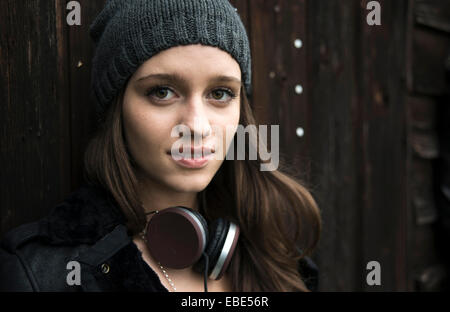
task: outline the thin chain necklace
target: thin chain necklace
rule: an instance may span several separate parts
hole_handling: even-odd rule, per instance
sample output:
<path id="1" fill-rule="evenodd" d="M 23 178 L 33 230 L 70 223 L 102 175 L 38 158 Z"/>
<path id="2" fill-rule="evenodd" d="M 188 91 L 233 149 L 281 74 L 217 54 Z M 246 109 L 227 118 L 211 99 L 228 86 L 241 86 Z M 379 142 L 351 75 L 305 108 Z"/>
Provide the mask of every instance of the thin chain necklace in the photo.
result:
<path id="1" fill-rule="evenodd" d="M 158 262 L 158 266 L 159 264 L 161 271 L 162 269 L 162 272 L 165 276 L 167 280 L 172 288 L 174 292 L 176 292 L 176 288 L 173 282 L 166 271 L 164 267 Z"/>
<path id="2" fill-rule="evenodd" d="M 176 288 L 172 280 L 169 276 L 166 270 L 161 264 L 162 263 L 158 262 L 157 263 L 161 270 L 167 280 L 169 284 L 173 290 L 173 292 L 176 292 Z M 141 237 L 143 241 L 147 244 L 146 233 L 146 226 L 143 231 L 141 233 Z M 153 213 L 158 213 L 158 211 L 153 211 L 155 212 L 150 212 Z"/>

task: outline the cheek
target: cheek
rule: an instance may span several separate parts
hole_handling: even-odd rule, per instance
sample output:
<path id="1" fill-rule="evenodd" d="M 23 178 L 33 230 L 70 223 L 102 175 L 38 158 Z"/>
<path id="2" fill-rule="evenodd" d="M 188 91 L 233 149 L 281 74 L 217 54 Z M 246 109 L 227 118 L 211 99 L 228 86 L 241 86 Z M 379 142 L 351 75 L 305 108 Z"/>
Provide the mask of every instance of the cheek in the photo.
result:
<path id="1" fill-rule="evenodd" d="M 168 129 L 168 125 L 170 125 L 170 121 L 154 112 L 124 105 L 123 115 L 125 139 L 134 158 L 138 161 L 147 161 L 152 159 L 150 155 L 158 152 L 165 147 L 164 145 L 167 140 L 167 132 L 170 136 L 170 129 Z"/>

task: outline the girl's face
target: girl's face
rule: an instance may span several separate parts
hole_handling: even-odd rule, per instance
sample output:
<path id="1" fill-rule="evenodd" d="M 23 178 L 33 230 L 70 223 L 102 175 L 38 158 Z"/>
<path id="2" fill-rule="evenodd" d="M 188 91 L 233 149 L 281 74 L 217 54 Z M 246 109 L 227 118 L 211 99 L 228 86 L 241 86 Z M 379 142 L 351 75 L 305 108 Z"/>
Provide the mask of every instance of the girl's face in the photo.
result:
<path id="1" fill-rule="evenodd" d="M 194 168 L 188 162 L 175 160 L 171 153 L 174 142 L 180 142 L 180 137 L 172 137 L 173 128 L 180 124 L 191 131 L 192 139 L 183 135 L 183 141 L 189 142 L 193 148 L 209 147 L 220 148 L 226 153 L 234 135 L 226 126 L 237 128 L 240 114 L 241 71 L 238 63 L 227 53 L 217 48 L 199 45 L 177 46 L 161 52 L 142 64 L 130 79 L 125 91 L 123 105 L 123 120 L 125 139 L 132 157 L 139 167 L 140 175 L 149 183 L 170 189 L 176 192 L 199 192 L 208 185 L 223 162 L 223 157 L 212 157 L 205 163 L 199 161 Z M 194 133 L 202 140 L 194 142 Z M 187 149 L 178 149 L 184 153 Z M 219 136 L 219 128 L 223 134 Z"/>

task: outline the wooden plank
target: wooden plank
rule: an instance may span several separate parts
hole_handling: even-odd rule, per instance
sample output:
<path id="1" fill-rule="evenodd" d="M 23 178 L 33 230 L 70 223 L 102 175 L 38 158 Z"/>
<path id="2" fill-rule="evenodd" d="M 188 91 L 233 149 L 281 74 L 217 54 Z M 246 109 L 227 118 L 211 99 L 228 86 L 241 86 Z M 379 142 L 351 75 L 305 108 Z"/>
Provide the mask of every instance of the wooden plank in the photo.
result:
<path id="1" fill-rule="evenodd" d="M 441 290 L 445 291 L 450 289 L 450 251 L 447 244 L 450 240 L 450 121 L 450 95 L 436 98 L 437 116 L 437 130 L 439 134 L 439 142 L 440 156 L 438 160 L 433 162 L 433 169 L 435 192 L 436 207 L 438 211 L 439 215 L 438 221 L 430 227 L 434 230 L 434 237 L 437 247 L 435 251 L 439 254 L 440 261 L 446 268 L 446 273 L 441 275 L 445 278 L 446 285 L 442 285 Z M 450 66 L 447 73 L 450 74 Z M 432 261 L 428 263 L 434 264 Z M 450 79 L 447 81 L 450 83 Z"/>
<path id="2" fill-rule="evenodd" d="M 280 159 L 283 163 L 283 169 L 304 180 L 308 180 L 309 168 L 308 156 L 310 133 L 308 122 L 307 97 L 309 92 L 306 87 L 307 82 L 306 71 L 306 31 L 305 27 L 306 1 L 249 1 L 251 16 L 251 42 L 253 55 L 253 74 L 254 94 L 252 100 L 257 118 L 262 125 L 279 125 L 280 137 Z M 305 133 L 302 137 L 297 136 L 297 127 Z"/>
<path id="3" fill-rule="evenodd" d="M 64 32 L 59 21 L 62 11 L 55 9 L 55 1 L 37 0 L 29 1 L 0 1 L 1 50 L 0 67 L 1 106 L 0 110 L 2 129 L 0 136 L 0 161 L 5 165 L 0 168 L 0 213 L 1 217 L 0 228 L 0 235 L 19 224 L 32 221 L 46 214 L 60 200 L 67 189 L 66 179 L 70 176 L 69 162 L 70 158 L 70 148 L 68 135 L 67 92 L 65 60 L 64 55 L 66 51 Z"/>
<path id="4" fill-rule="evenodd" d="M 417 129 L 424 130 L 431 130 L 436 128 L 436 104 L 433 98 L 427 97 L 411 96 L 407 97 L 408 120 L 408 124 Z"/>
<path id="5" fill-rule="evenodd" d="M 248 0 L 230 0 L 230 3 L 236 8 L 239 15 L 247 31 L 249 38 L 251 34 L 250 29 L 250 20 L 251 16 L 249 10 Z"/>
<path id="6" fill-rule="evenodd" d="M 441 31 L 450 32 L 450 2 L 447 0 L 415 0 L 415 19 L 417 23 L 426 26 L 434 28 Z"/>
<path id="7" fill-rule="evenodd" d="M 411 273 L 413 267 L 412 248 L 414 244 L 415 235 L 414 237 L 415 222 L 413 213 L 411 196 L 407 195 L 406 198 L 406 243 L 407 249 L 406 254 L 408 261 L 406 261 L 405 265 L 407 273 L 406 276 L 406 291 L 414 291 L 415 287 L 414 277 Z M 406 41 L 405 66 L 406 64 L 406 87 L 408 92 L 412 92 L 413 88 L 413 70 L 412 65 L 413 51 L 412 46 L 413 46 L 414 14 L 414 6 L 415 0 L 408 0 L 407 4 L 408 8 L 407 8 Z M 412 167 L 412 153 L 410 148 L 406 148 L 406 190 L 407 194 L 411 194 L 411 178 L 413 173 L 411 169 Z M 411 129 L 411 120 L 415 120 L 413 112 L 418 111 L 411 108 L 410 102 L 410 98 L 407 97 L 407 116 L 406 137 L 409 138 Z"/>
<path id="8" fill-rule="evenodd" d="M 414 244 L 411 250 L 411 259 L 412 265 L 410 269 L 411 278 L 413 285 L 415 291 L 425 291 L 430 290 L 433 279 L 440 279 L 444 276 L 443 272 L 437 272 L 433 274 L 435 276 L 426 276 L 429 275 L 428 271 L 441 261 L 440 256 L 437 252 L 438 248 L 435 242 L 436 242 L 435 226 L 431 225 L 424 225 L 415 227 L 415 235 Z M 441 291 L 442 289 L 433 290 L 436 291 Z"/>
<path id="9" fill-rule="evenodd" d="M 446 94 L 447 90 L 445 64 L 450 52 L 450 37 L 444 34 L 426 29 L 422 27 L 415 27 L 413 35 L 413 44 L 412 48 L 413 58 L 412 62 L 413 74 L 413 91 L 421 94 L 434 96 Z"/>
<path id="10" fill-rule="evenodd" d="M 411 188 L 411 193 L 412 207 L 415 217 L 415 225 L 420 226 L 434 223 L 438 217 L 438 213 L 435 204 L 433 182 L 433 165 L 430 160 L 421 158 L 417 156 L 413 156 L 412 161 L 412 171 L 410 184 Z"/>
<path id="11" fill-rule="evenodd" d="M 435 233 L 439 222 L 445 222 L 441 214 L 444 202 L 439 202 L 438 192 L 433 188 L 434 182 L 438 179 L 435 175 L 445 171 L 442 167 L 433 169 L 436 165 L 433 159 L 438 157 L 445 160 L 445 139 L 440 138 L 441 142 L 438 142 L 438 134 L 442 136 L 442 129 L 438 130 L 439 125 L 446 125 L 447 121 L 441 122 L 445 115 L 442 109 L 446 105 L 440 105 L 436 98 L 427 95 L 436 95 L 445 93 L 445 66 L 447 49 L 449 22 L 447 17 L 449 13 L 448 1 L 433 0 L 429 1 L 410 0 L 408 28 L 408 90 L 412 95 L 407 97 L 408 115 L 408 132 L 407 136 L 408 148 L 408 247 L 407 278 L 408 290 L 413 291 L 443 290 L 442 280 L 445 276 L 441 263 L 445 263 L 445 253 L 447 242 L 443 235 Z M 419 96 L 419 92 L 425 95 Z"/>
<path id="12" fill-rule="evenodd" d="M 312 164 L 311 175 L 314 192 L 323 216 L 324 225 L 318 251 L 318 263 L 320 270 L 319 286 L 321 291 L 353 291 L 360 290 L 365 271 L 360 262 L 362 230 L 360 213 L 363 209 L 363 171 L 362 144 L 363 140 L 362 107 L 359 97 L 357 85 L 362 77 L 358 77 L 360 56 L 358 51 L 357 30 L 361 28 L 362 18 L 359 1 L 307 1 L 307 24 L 308 34 L 307 43 L 308 107 L 308 118 Z"/>
<path id="13" fill-rule="evenodd" d="M 406 267 L 407 261 L 407 236 L 406 159 L 405 134 L 406 122 L 405 91 L 403 83 L 405 75 L 405 66 L 404 62 L 407 1 L 380 1 L 382 12 L 382 26 L 369 26 L 364 22 L 362 26 L 361 46 L 362 64 L 361 72 L 362 92 L 361 104 L 364 112 L 363 140 L 364 160 L 364 204 L 361 208 L 362 212 L 362 244 L 363 248 L 362 265 L 374 260 L 381 264 L 381 286 L 370 286 L 363 282 L 363 289 L 367 291 L 382 291 L 405 290 L 407 277 Z M 362 1 L 362 7 L 364 10 L 368 1 Z"/>
<path id="14" fill-rule="evenodd" d="M 438 158 L 439 154 L 439 148 L 438 135 L 436 131 L 432 130 L 424 131 L 416 130 L 412 130 L 408 140 L 414 152 L 420 157 L 426 159 L 434 159 Z"/>
<path id="15" fill-rule="evenodd" d="M 97 15 L 102 9 L 106 0 L 96 1 L 83 0 L 79 1 L 81 8 L 81 25 L 68 26 L 69 36 L 69 49 L 70 53 L 69 57 L 70 71 L 70 99 L 71 139 L 72 159 L 71 166 L 72 170 L 71 183 L 71 188 L 75 189 L 79 187 L 83 180 L 83 168 L 84 164 L 83 160 L 84 152 L 90 138 L 97 126 L 95 119 L 95 109 L 90 95 L 91 85 L 91 69 L 95 46 L 89 34 L 89 27 Z"/>
<path id="16" fill-rule="evenodd" d="M 57 74 L 54 79 L 56 96 L 56 104 L 59 109 L 59 114 L 57 116 L 59 124 L 52 130 L 52 134 L 57 137 L 57 142 L 59 146 L 59 158 L 58 162 L 59 166 L 59 182 L 60 187 L 59 192 L 59 201 L 63 200 L 71 190 L 70 183 L 71 170 L 70 165 L 72 155 L 70 142 L 71 136 L 70 123 L 70 119 L 69 115 L 70 111 L 69 96 L 70 92 L 68 54 L 68 37 L 66 17 L 66 13 L 64 9 L 65 1 L 61 0 L 54 0 L 55 10 L 55 20 L 52 21 L 56 32 L 56 70 Z M 49 203 L 50 208 L 52 208 L 53 203 Z"/>
<path id="17" fill-rule="evenodd" d="M 408 92 L 413 92 L 414 88 L 413 83 L 413 66 L 412 68 L 413 60 L 413 44 L 414 22 L 414 9 L 415 0 L 408 0 L 408 6 L 406 14 L 407 14 L 406 37 L 406 48 L 405 46 L 406 51 L 405 55 L 406 67 L 406 84 Z"/>
<path id="18" fill-rule="evenodd" d="M 261 124 L 269 124 L 274 121 L 280 116 L 277 112 L 279 105 L 270 105 L 270 103 L 278 103 L 274 99 L 279 93 L 274 94 L 270 92 L 276 88 L 267 88 L 269 74 L 274 71 L 274 60 L 276 35 L 275 31 L 275 18 L 274 1 L 262 1 L 258 0 L 249 2 L 249 9 L 251 13 L 250 30 L 252 56 L 253 84 L 253 90 L 255 90 L 252 99 L 252 103 L 256 117 Z"/>

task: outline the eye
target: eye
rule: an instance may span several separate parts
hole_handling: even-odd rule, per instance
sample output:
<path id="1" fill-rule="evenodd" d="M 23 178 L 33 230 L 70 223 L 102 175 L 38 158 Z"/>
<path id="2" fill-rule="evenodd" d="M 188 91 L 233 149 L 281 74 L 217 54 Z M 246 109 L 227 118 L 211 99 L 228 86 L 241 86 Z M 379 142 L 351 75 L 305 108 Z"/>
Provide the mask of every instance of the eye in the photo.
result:
<path id="1" fill-rule="evenodd" d="M 228 89 L 223 89 L 217 89 L 212 91 L 212 97 L 214 100 L 223 101 L 228 101 L 232 99 L 236 98 L 236 96 L 233 91 L 232 91 Z M 230 99 L 225 98 L 224 100 L 224 95 L 225 97 L 228 96 L 229 98 Z"/>
<path id="2" fill-rule="evenodd" d="M 170 95 L 172 94 L 173 96 L 174 92 L 169 88 L 165 87 L 156 87 L 154 88 L 153 88 L 147 92 L 147 96 L 153 96 L 157 98 L 159 100 L 168 100 L 172 97 Z"/>

